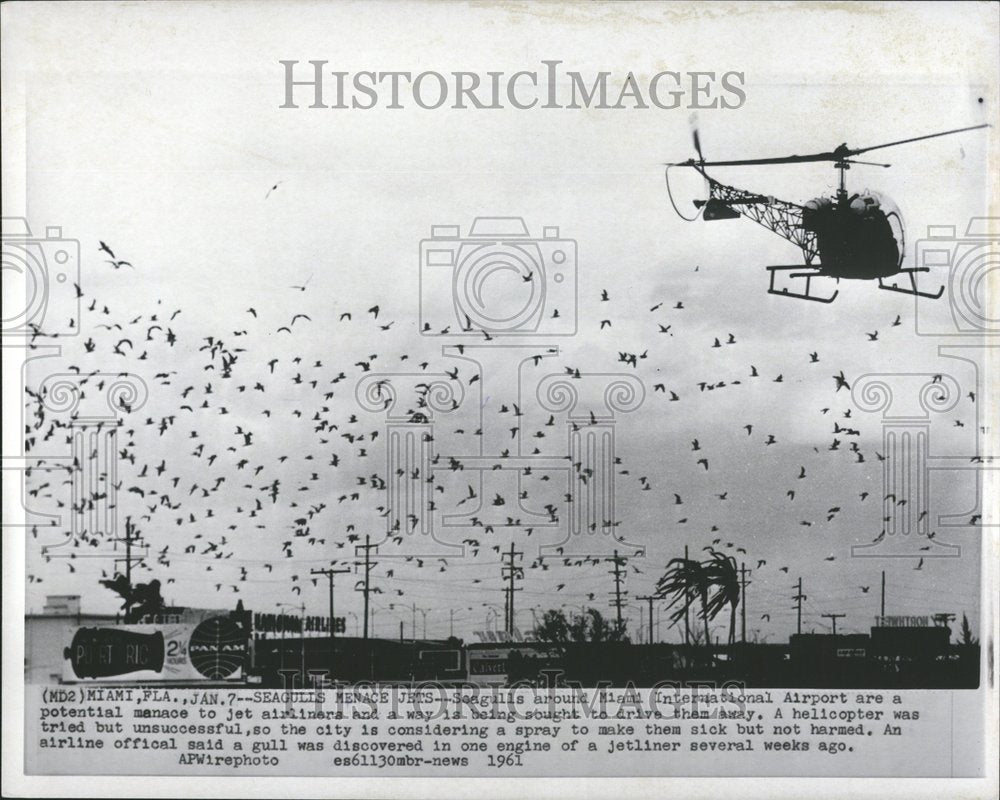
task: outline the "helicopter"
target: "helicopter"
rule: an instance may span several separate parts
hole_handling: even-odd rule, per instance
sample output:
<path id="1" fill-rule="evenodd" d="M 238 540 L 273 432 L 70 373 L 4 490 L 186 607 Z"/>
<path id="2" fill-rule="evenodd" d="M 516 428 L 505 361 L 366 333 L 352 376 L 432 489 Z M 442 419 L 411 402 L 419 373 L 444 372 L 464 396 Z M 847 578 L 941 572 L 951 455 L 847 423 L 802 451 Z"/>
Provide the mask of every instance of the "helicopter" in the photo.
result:
<path id="1" fill-rule="evenodd" d="M 854 149 L 845 143 L 828 152 L 769 158 L 709 161 L 704 158 L 697 128 L 692 132 L 697 158 L 666 164 L 665 176 L 668 195 L 675 212 L 686 221 L 695 221 L 700 214 L 706 222 L 747 217 L 798 246 L 802 252 L 805 264 L 769 266 L 769 294 L 827 303 L 837 299 L 839 288 L 830 293 L 814 286 L 813 279 L 824 278 L 879 281 L 880 289 L 933 299 L 939 299 L 945 290 L 943 285 L 935 292 L 920 291 L 916 274 L 930 271 L 927 267 L 904 267 L 905 231 L 901 214 L 890 198 L 872 190 L 850 195 L 846 187 L 846 173 L 854 164 L 888 168 L 890 164 L 859 161 L 856 156 L 872 151 L 918 141 L 990 127 L 988 123 Z M 707 168 L 809 163 L 831 161 L 839 173 L 839 186 L 835 195 L 818 197 L 802 205 L 723 184 L 708 175 Z M 676 167 L 689 167 L 701 174 L 708 184 L 708 199 L 693 201 L 697 211 L 691 218 L 683 215 L 675 202 L 670 187 L 670 169 Z M 790 280 L 798 283 L 802 290 L 775 287 L 775 276 L 786 272 Z M 901 275 L 908 276 L 909 286 L 887 281 Z"/>

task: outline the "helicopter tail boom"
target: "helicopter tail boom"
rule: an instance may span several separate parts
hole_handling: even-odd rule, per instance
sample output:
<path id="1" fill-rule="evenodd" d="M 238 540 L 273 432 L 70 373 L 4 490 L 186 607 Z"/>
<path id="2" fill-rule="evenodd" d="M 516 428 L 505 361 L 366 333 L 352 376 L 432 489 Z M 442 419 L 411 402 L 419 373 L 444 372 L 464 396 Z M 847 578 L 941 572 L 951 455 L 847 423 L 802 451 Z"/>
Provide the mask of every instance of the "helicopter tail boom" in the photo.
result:
<path id="1" fill-rule="evenodd" d="M 704 201 L 695 201 L 696 208 L 704 205 L 705 210 L 704 217 L 706 221 L 735 218 L 741 214 L 798 246 L 802 251 L 806 265 L 811 265 L 818 254 L 817 238 L 814 232 L 804 229 L 802 223 L 802 206 L 773 197 L 764 196 L 726 185 L 712 178 L 702 171 L 709 183 L 709 198 Z"/>

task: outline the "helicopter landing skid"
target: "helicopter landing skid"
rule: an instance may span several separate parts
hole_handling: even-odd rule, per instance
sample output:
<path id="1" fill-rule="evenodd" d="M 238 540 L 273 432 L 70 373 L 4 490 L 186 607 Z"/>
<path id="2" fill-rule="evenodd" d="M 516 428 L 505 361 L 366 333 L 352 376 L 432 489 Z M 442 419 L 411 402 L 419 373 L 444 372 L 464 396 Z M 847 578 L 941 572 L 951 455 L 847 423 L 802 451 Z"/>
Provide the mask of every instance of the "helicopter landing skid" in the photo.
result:
<path id="1" fill-rule="evenodd" d="M 917 288 L 916 272 L 929 272 L 929 268 L 925 267 L 922 268 L 909 268 L 900 270 L 900 274 L 908 274 L 912 288 L 903 288 L 895 284 L 891 285 L 885 285 L 882 278 L 879 279 L 879 288 L 889 291 L 893 291 L 910 295 L 924 297 L 930 299 L 937 299 L 941 297 L 944 291 L 943 284 L 936 293 L 925 292 L 921 291 Z"/>
<path id="2" fill-rule="evenodd" d="M 810 268 L 800 265 L 790 265 L 770 266 L 766 268 L 770 274 L 770 283 L 768 291 L 771 294 L 824 303 L 832 303 L 839 294 L 839 289 L 834 290 L 833 294 L 829 296 L 821 296 L 811 293 L 811 279 L 821 277 L 827 277 L 816 270 L 808 271 L 801 271 Z M 779 289 L 775 287 L 775 276 L 777 272 L 791 272 L 788 278 L 795 279 L 805 278 L 805 292 L 790 291 L 787 287 Z"/>

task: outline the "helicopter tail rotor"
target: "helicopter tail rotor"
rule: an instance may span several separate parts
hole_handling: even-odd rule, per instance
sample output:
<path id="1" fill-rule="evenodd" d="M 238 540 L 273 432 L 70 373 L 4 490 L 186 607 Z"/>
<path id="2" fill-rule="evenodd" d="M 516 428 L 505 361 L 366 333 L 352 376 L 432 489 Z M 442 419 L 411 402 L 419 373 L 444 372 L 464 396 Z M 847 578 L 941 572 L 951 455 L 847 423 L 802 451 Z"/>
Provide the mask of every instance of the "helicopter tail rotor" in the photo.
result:
<path id="1" fill-rule="evenodd" d="M 702 215 L 702 211 L 708 201 L 704 200 L 694 200 L 693 203 L 697 211 L 691 216 L 686 216 L 682 213 L 675 200 L 672 192 L 670 180 L 670 170 L 675 167 L 685 165 L 671 164 L 665 165 L 665 181 L 669 200 L 677 216 L 686 222 L 694 222 Z M 708 187 L 706 179 L 706 189 Z"/>
<path id="2" fill-rule="evenodd" d="M 689 222 L 696 221 L 700 216 L 706 221 L 737 218 L 739 214 L 721 203 L 718 199 L 713 197 L 712 188 L 712 182 L 701 167 L 706 162 L 702 149 L 696 115 L 692 114 L 689 119 L 694 149 L 697 155 L 697 159 L 692 158 L 684 162 L 665 164 L 665 179 L 669 198 L 675 212 L 682 220 Z M 697 210 L 693 216 L 686 216 L 682 214 L 673 196 L 670 181 L 670 168 L 682 166 L 693 167 L 705 178 L 706 199 L 694 199 L 693 204 Z"/>
<path id="3" fill-rule="evenodd" d="M 694 222 L 701 216 L 707 200 L 694 200 L 693 204 L 696 210 L 692 216 L 687 216 L 682 213 L 674 197 L 671 185 L 670 172 L 673 167 L 688 166 L 695 167 L 704 176 L 706 194 L 710 196 L 711 188 L 707 177 L 702 170 L 698 168 L 697 164 L 704 161 L 695 117 L 693 113 L 689 119 L 691 125 L 693 144 L 698 157 L 697 161 L 693 158 L 683 162 L 665 164 L 665 181 L 669 200 L 675 213 L 685 222 Z"/>

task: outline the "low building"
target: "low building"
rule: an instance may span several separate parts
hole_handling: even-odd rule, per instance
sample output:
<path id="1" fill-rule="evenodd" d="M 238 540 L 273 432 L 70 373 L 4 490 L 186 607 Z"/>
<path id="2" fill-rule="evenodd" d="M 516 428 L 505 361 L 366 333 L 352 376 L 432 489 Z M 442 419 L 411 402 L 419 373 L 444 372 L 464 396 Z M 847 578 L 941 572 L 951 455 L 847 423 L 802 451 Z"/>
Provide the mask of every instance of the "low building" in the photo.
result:
<path id="1" fill-rule="evenodd" d="M 789 649 L 791 661 L 799 663 L 818 662 L 830 663 L 839 661 L 864 659 L 868 658 L 871 640 L 868 634 L 811 634 L 794 634 L 789 637 Z"/>
<path id="2" fill-rule="evenodd" d="M 919 660 L 932 660 L 949 652 L 950 630 L 947 626 L 877 626 L 871 628 L 871 656 L 881 658 Z"/>

